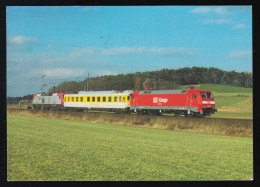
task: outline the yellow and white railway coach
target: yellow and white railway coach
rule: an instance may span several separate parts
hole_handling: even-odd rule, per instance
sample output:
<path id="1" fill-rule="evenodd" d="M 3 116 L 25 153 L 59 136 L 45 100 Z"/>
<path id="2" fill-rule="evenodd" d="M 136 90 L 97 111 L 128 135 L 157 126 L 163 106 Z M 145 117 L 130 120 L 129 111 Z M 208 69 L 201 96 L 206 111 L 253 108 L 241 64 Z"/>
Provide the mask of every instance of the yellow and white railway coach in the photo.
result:
<path id="1" fill-rule="evenodd" d="M 117 110 L 129 110 L 130 106 L 130 98 L 133 91 L 131 90 L 128 90 L 124 91 L 81 91 L 77 94 L 68 94 L 64 95 L 64 106 L 65 108 L 86 109 L 102 109 L 114 111 Z"/>

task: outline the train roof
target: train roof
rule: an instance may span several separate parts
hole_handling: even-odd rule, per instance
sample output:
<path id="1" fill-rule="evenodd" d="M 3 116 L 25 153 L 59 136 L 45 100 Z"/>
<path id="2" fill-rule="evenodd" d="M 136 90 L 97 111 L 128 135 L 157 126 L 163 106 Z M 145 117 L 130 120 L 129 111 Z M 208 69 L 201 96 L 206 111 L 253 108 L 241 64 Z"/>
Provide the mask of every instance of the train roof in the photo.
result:
<path id="1" fill-rule="evenodd" d="M 187 93 L 187 89 L 175 89 L 171 90 L 143 90 L 138 93 L 140 94 L 165 94 L 180 93 Z"/>
<path id="2" fill-rule="evenodd" d="M 133 91 L 131 90 L 120 91 L 116 90 L 111 90 L 113 91 L 80 91 L 76 94 L 66 94 L 66 96 L 86 96 L 90 95 L 88 96 L 97 95 L 128 95 L 132 94 Z"/>
<path id="3" fill-rule="evenodd" d="M 170 90 L 143 90 L 138 93 L 141 94 L 177 94 L 186 93 L 189 91 L 187 90 L 192 90 L 196 92 L 198 91 L 199 92 L 212 92 L 209 90 L 205 90 L 189 89 L 174 89 Z"/>

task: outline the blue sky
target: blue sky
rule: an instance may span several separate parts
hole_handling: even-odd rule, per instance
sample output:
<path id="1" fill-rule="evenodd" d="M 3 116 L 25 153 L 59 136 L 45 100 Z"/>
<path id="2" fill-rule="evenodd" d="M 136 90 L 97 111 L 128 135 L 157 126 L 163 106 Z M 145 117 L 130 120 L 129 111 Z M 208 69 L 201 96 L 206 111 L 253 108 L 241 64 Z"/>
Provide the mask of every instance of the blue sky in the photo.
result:
<path id="1" fill-rule="evenodd" d="M 201 67 L 214 67 L 229 71 L 234 70 L 240 72 L 252 72 L 252 6 L 246 6 L 59 6 L 43 6 L 39 7 L 35 6 L 9 6 L 7 10 L 6 26 L 7 42 L 7 96 L 21 96 L 41 92 L 41 75 L 45 74 L 46 82 L 48 86 L 45 90 L 64 81 L 71 81 L 84 80 L 89 72 L 91 77 L 103 75 L 159 70 L 163 68 L 174 69 L 196 66 Z"/>

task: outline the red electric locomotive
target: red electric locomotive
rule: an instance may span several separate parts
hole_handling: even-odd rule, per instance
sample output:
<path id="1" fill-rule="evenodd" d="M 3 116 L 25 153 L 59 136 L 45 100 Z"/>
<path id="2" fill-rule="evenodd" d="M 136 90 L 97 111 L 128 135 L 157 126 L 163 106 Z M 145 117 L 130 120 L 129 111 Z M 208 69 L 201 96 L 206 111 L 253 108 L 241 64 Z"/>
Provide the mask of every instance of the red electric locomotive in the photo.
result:
<path id="1" fill-rule="evenodd" d="M 192 89 L 166 90 L 151 90 L 135 91 L 133 92 L 130 104 L 130 110 L 131 110 L 140 114 L 155 114 L 159 115 L 163 113 L 173 113 L 177 116 L 196 116 L 201 117 L 210 115 L 217 111 L 215 108 L 215 101 L 212 92 L 209 90 L 196 90 L 191 87 L 187 87 Z"/>

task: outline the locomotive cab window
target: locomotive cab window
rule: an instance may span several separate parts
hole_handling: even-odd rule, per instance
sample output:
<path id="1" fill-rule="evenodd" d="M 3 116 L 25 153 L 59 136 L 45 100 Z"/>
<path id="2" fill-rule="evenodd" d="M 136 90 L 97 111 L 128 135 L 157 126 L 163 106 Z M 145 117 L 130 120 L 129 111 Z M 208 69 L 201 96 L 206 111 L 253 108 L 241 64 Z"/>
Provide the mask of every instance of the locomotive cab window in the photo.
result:
<path id="1" fill-rule="evenodd" d="M 201 93 L 201 97 L 203 98 L 207 98 L 207 97 L 206 93 L 202 92 Z"/>
<path id="2" fill-rule="evenodd" d="M 208 93 L 202 92 L 200 93 L 202 98 L 213 98 L 213 94 L 212 93 Z"/>
<path id="3" fill-rule="evenodd" d="M 196 94 L 192 94 L 192 98 L 196 98 Z"/>
<path id="4" fill-rule="evenodd" d="M 130 101 L 130 96 L 127 96 L 127 101 Z"/>
<path id="5" fill-rule="evenodd" d="M 208 99 L 209 98 L 213 98 L 213 94 L 211 93 L 206 93 Z"/>

